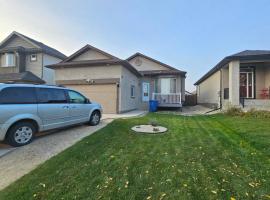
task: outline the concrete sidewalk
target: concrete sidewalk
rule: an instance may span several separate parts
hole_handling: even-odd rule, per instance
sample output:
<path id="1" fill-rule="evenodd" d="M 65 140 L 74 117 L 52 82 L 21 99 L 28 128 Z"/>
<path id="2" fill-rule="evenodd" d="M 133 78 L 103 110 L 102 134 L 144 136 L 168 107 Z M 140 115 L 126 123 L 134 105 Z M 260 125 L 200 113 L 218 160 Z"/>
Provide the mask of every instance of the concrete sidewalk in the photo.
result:
<path id="1" fill-rule="evenodd" d="M 148 113 L 148 111 L 138 110 L 134 110 L 129 112 L 118 114 L 103 114 L 102 119 L 112 119 L 125 118 L 129 118 L 143 116 Z"/>
<path id="2" fill-rule="evenodd" d="M 212 111 L 214 112 L 206 113 L 208 112 L 212 110 L 214 110 L 213 109 L 199 105 L 195 105 L 197 106 L 183 106 L 182 111 L 175 110 L 177 111 L 169 110 L 171 111 L 166 110 L 162 111 L 159 111 L 156 113 L 167 114 L 182 115 L 186 116 L 203 115 L 208 115 L 215 114 L 220 112 L 220 110 Z"/>

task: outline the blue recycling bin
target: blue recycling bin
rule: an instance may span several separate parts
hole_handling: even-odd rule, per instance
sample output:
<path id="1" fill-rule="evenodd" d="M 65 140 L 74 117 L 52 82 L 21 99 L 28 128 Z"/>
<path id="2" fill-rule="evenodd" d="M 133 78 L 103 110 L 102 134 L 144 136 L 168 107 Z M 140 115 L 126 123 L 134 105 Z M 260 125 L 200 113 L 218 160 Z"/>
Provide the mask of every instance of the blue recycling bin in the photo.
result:
<path id="1" fill-rule="evenodd" d="M 152 112 L 156 112 L 158 107 L 158 101 L 156 100 L 150 100 L 149 103 L 149 111 Z"/>

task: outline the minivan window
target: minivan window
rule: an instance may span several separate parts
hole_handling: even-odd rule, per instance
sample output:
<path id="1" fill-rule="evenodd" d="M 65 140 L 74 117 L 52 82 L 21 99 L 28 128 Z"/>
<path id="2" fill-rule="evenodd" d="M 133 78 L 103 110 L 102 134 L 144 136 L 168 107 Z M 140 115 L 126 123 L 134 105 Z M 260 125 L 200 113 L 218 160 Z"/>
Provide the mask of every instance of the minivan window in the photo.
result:
<path id="1" fill-rule="evenodd" d="M 38 95 L 38 103 L 49 104 L 67 103 L 67 99 L 66 96 L 65 91 L 61 89 L 47 88 L 38 88 L 37 97 Z"/>
<path id="2" fill-rule="evenodd" d="M 0 104 L 33 104 L 37 103 L 35 88 L 29 87 L 7 87 L 0 91 Z"/>
<path id="3" fill-rule="evenodd" d="M 70 89 L 68 92 L 70 103 L 74 103 L 81 104 L 85 103 L 86 101 L 85 97 L 78 93 L 74 91 L 70 91 Z"/>

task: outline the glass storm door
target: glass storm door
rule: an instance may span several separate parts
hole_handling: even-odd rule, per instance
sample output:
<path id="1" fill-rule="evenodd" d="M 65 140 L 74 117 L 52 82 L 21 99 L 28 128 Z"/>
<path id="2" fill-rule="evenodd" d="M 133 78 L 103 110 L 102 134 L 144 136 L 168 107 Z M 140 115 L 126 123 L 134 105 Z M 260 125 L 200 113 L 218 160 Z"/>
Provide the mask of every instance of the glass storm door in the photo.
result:
<path id="1" fill-rule="evenodd" d="M 253 98 L 254 96 L 254 81 L 253 72 L 240 72 L 240 98 Z"/>

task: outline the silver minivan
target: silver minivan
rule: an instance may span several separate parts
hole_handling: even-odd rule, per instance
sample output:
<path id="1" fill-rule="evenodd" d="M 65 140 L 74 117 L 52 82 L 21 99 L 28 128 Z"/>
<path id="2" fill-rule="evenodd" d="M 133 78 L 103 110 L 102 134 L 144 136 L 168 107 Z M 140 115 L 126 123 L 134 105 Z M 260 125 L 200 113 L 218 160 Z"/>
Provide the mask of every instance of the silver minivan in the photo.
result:
<path id="1" fill-rule="evenodd" d="M 90 125 L 95 125 L 99 124 L 102 112 L 101 104 L 93 103 L 88 99 L 78 92 L 67 88 L 55 86 L 26 84 L 0 84 L 0 141 L 4 141 L 13 146 L 21 146 L 30 143 L 33 139 L 35 133 L 64 127 L 77 124 L 86 123 Z"/>

